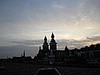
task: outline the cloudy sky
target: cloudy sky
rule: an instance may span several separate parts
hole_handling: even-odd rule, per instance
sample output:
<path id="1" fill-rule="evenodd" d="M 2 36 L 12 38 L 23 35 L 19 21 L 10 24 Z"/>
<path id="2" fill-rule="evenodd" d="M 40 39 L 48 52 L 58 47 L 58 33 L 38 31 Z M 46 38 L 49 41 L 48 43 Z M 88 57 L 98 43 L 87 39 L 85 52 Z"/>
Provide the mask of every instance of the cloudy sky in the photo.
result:
<path id="1" fill-rule="evenodd" d="M 87 41 L 88 43 L 88 44 L 100 42 L 100 0 L 0 0 L 0 45 L 10 44 L 12 44 L 7 42 L 5 43 L 3 42 L 8 41 L 13 41 L 18 40 L 16 41 L 27 40 L 38 40 L 43 39 L 45 34 L 50 41 L 50 36 L 53 31 L 55 35 L 57 40 L 61 39 L 72 40 L 76 40 L 73 42 L 77 42 L 78 40 L 78 44 L 83 44 L 84 41 L 87 46 Z"/>

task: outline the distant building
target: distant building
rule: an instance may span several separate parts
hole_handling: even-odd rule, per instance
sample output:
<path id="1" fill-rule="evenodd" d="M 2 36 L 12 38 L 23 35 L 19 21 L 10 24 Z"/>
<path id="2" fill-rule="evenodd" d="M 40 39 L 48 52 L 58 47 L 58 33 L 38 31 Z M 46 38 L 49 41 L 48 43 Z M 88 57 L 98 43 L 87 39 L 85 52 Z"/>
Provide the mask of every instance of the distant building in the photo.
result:
<path id="1" fill-rule="evenodd" d="M 21 63 L 26 62 L 31 62 L 32 60 L 31 56 L 26 56 L 25 54 L 25 50 L 22 55 L 21 53 L 21 57 L 14 57 L 12 58 L 13 62 L 17 62 Z"/>

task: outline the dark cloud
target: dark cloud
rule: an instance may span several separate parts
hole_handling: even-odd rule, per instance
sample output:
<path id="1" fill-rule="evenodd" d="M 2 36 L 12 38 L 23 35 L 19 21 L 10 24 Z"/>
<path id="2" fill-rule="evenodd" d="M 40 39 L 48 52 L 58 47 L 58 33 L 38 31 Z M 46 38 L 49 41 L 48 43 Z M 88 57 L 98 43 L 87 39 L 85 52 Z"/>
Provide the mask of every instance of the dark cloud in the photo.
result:
<path id="1" fill-rule="evenodd" d="M 75 48 L 79 48 L 83 47 L 87 45 L 94 44 L 94 42 L 98 41 L 99 43 L 100 41 L 100 36 L 93 36 L 91 37 L 86 37 L 86 39 L 82 40 L 76 40 L 72 39 L 68 40 L 65 39 L 61 40 L 56 40 L 57 42 L 58 49 L 64 49 L 66 45 L 67 46 L 68 46 L 69 49 Z M 25 40 L 23 41 L 13 41 L 11 42 L 16 43 L 20 45 L 27 45 L 36 46 L 37 47 L 42 46 L 43 42 L 43 40 Z M 50 41 L 51 40 L 48 40 L 48 44 Z"/>
<path id="2" fill-rule="evenodd" d="M 12 41 L 10 42 L 15 43 L 21 45 L 29 45 L 38 46 L 44 42 L 41 40 L 24 40 L 22 41 Z"/>
<path id="3" fill-rule="evenodd" d="M 100 41 L 100 36 L 94 36 L 90 37 L 87 37 L 88 40 L 95 41 Z"/>

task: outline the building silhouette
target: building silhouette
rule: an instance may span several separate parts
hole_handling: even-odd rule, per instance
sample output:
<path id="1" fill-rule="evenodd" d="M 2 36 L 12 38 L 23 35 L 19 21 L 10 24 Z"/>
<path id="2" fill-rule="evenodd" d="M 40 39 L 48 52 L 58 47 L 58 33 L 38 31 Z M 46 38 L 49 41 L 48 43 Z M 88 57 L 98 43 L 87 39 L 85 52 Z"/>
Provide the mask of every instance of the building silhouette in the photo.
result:
<path id="1" fill-rule="evenodd" d="M 44 42 L 42 46 L 42 50 L 40 46 L 39 51 L 37 55 L 34 59 L 36 59 L 39 63 L 46 64 L 63 64 L 64 62 L 65 57 L 69 56 L 69 50 L 66 45 L 65 50 L 57 50 L 57 44 L 54 38 L 55 38 L 54 33 L 51 34 L 51 39 L 49 44 L 48 44 L 46 35 L 44 38 Z"/>
<path id="2" fill-rule="evenodd" d="M 67 46 L 66 46 L 64 50 L 58 50 L 57 47 L 57 42 L 55 40 L 55 36 L 53 32 L 51 35 L 51 38 L 50 43 L 48 43 L 47 38 L 45 35 L 44 40 L 42 47 L 43 48 L 39 47 L 39 51 L 37 55 L 34 57 L 34 61 L 38 64 L 57 65 L 64 65 L 79 64 L 100 64 L 100 44 L 95 45 L 91 45 L 90 47 L 87 46 L 80 49 L 77 49 L 77 48 L 69 50 Z"/>
<path id="3" fill-rule="evenodd" d="M 26 56 L 26 54 L 25 50 L 24 50 L 20 57 L 12 57 L 12 61 L 14 62 L 23 63 L 28 62 L 28 63 L 32 61 L 32 60 L 31 56 Z"/>

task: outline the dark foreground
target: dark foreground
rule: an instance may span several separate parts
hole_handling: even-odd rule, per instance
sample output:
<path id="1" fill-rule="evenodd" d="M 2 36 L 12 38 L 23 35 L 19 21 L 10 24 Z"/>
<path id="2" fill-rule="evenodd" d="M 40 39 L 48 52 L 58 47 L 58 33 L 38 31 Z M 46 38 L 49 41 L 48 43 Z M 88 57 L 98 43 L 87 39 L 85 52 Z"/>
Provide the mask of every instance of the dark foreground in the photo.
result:
<path id="1" fill-rule="evenodd" d="M 73 67 L 68 67 L 54 66 L 45 66 L 41 65 L 43 66 L 39 65 L 28 64 L 16 63 L 5 63 L 4 66 L 5 67 L 2 71 L 0 68 L 0 75 L 34 75 L 39 68 L 46 67 L 53 67 L 58 69 L 58 70 L 61 74 L 62 75 L 100 75 L 100 68 L 87 68 Z"/>

